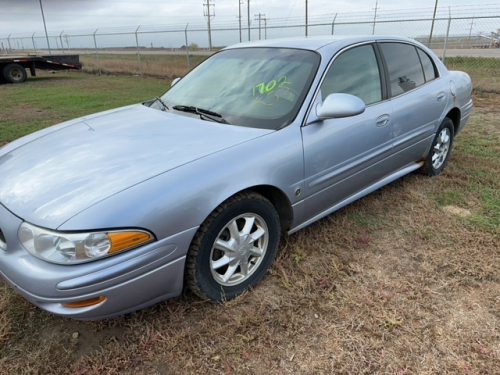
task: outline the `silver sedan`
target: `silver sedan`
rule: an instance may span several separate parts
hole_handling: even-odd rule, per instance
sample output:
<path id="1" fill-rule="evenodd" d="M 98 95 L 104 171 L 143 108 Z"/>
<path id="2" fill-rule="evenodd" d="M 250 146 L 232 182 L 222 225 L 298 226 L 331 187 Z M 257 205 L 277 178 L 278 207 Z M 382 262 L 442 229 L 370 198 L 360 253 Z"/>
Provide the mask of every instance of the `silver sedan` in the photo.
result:
<path id="1" fill-rule="evenodd" d="M 448 161 L 454 137 L 463 129 L 472 111 L 471 80 L 466 73 L 449 71 L 428 48 L 408 38 L 372 37 L 326 37 L 276 40 L 239 44 L 220 51 L 202 63 L 155 100 L 79 118 L 39 131 L 4 146 L 0 151 L 0 274 L 24 297 L 46 311 L 78 319 L 95 320 L 127 313 L 181 294 L 184 283 L 202 298 L 217 301 L 230 299 L 256 285 L 272 264 L 282 234 L 292 233 L 404 175 L 419 169 L 429 177 L 441 173 Z"/>

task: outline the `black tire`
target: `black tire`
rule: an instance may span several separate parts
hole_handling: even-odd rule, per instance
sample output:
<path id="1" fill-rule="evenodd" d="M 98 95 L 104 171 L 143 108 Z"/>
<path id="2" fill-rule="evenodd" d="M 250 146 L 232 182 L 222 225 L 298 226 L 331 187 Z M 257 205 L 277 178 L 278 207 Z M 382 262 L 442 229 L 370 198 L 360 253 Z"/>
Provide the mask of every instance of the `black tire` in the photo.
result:
<path id="1" fill-rule="evenodd" d="M 188 252 L 186 263 L 186 283 L 193 292 L 203 299 L 215 301 L 223 301 L 232 299 L 248 289 L 256 285 L 265 274 L 273 261 L 278 247 L 280 235 L 280 222 L 274 206 L 264 197 L 254 192 L 242 192 L 228 199 L 215 209 L 201 226 L 195 236 Z M 220 244 L 235 244 L 224 246 Z"/>
<path id="2" fill-rule="evenodd" d="M 27 78 L 27 74 L 26 71 L 23 66 L 20 65 L 15 63 L 13 63 L 5 66 L 3 70 L 3 76 L 5 80 L 9 83 L 20 83 L 25 82 Z"/>
<path id="3" fill-rule="evenodd" d="M 454 125 L 451 119 L 446 117 L 440 126 L 432 143 L 432 146 L 421 170 L 423 174 L 431 177 L 440 174 L 446 166 L 452 149 L 454 136 Z"/>

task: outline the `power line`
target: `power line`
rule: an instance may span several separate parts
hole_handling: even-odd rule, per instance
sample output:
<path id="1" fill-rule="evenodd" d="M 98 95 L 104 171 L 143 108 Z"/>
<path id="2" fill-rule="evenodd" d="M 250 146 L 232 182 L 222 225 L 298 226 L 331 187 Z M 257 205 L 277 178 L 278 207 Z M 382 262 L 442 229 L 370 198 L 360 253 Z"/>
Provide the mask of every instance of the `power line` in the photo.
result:
<path id="1" fill-rule="evenodd" d="M 164 23 L 175 16 L 156 16 L 161 24 L 149 25 L 141 26 L 139 33 L 173 31 L 183 31 L 185 27 L 185 21 L 190 23 L 190 28 L 194 27 L 198 29 L 202 29 L 203 25 L 208 25 L 203 20 L 192 22 L 193 17 L 175 17 L 175 22 L 167 24 Z M 419 10 L 429 10 L 434 8 L 408 8 L 416 10 L 412 12 L 397 10 L 386 10 L 378 12 L 375 21 L 378 23 L 402 20 L 409 21 L 413 20 L 420 15 Z M 500 14 L 500 9 L 499 4 L 487 9 L 481 9 L 482 4 L 471 6 L 460 6 L 452 7 L 453 18 L 457 18 L 462 14 L 464 19 L 473 14 L 477 17 L 491 16 L 493 14 Z M 364 11 L 366 12 L 338 13 L 335 24 L 341 25 L 343 23 L 370 23 L 374 21 L 373 11 Z M 272 23 L 268 17 L 265 22 L 265 29 L 268 26 L 273 27 L 293 25 L 303 25 L 303 16 L 289 17 L 298 1 L 295 1 L 287 17 L 272 17 Z M 226 29 L 233 28 L 238 31 L 239 23 L 231 16 L 232 19 L 218 16 L 219 20 L 210 24 L 211 29 L 215 28 Z M 109 28 L 99 28 L 98 35 L 109 35 L 118 34 L 121 32 L 133 32 L 136 27 L 128 26 Z M 317 24 L 331 24 L 334 14 L 324 14 L 309 17 L 309 22 Z M 111 15 L 106 15 L 102 14 L 94 15 L 87 15 L 81 14 L 77 17 L 123 17 L 117 14 Z M 436 20 L 449 18 L 448 12 L 445 17 L 439 15 L 439 9 L 442 7 L 438 7 Z M 16 35 L 26 35 L 22 38 L 31 38 L 32 33 L 24 32 L 20 32 Z M 424 21 L 432 20 L 432 14 L 428 14 L 420 18 Z M 26 13 L 14 12 L 7 10 L 2 14 L 21 14 L 26 17 Z M 139 19 L 151 16 L 129 15 L 125 17 L 133 17 Z M 50 34 L 58 37 L 60 33 L 55 30 L 51 30 Z M 71 35 L 77 31 L 69 31 L 65 26 L 65 33 Z M 250 19 L 248 19 L 249 26 L 248 29 L 250 37 Z M 41 13 L 30 13 L 39 17 Z M 210 9 L 211 18 L 213 19 L 212 9 Z M 50 0 L 43 0 L 44 5 Z M 46 16 L 47 14 L 46 9 L 44 9 Z M 49 12 L 49 16 L 54 14 Z"/>
<path id="2" fill-rule="evenodd" d="M 287 17 L 286 16 L 285 25 L 288 20 L 290 16 L 290 15 L 292 12 L 297 2 L 297 0 L 295 0 L 295 1 L 291 9 L 290 10 L 290 11 Z"/>
<path id="3" fill-rule="evenodd" d="M 179 19 L 180 16 L 149 14 L 143 16 L 135 14 L 118 14 L 115 12 L 112 14 L 90 14 L 86 15 L 81 13 L 66 13 L 68 12 L 59 13 L 49 12 L 48 15 L 55 16 L 82 17 L 102 17 L 127 18 L 131 17 L 136 18 L 143 18 L 147 17 L 152 18 L 172 18 Z M 377 12 L 377 18 L 392 16 L 404 15 L 406 19 L 412 18 L 431 13 L 433 8 L 411 8 L 401 9 L 385 10 L 382 12 Z M 494 11 L 499 9 L 499 3 L 491 4 L 494 8 L 490 7 L 478 10 L 471 7 L 485 7 L 488 5 L 460 6 L 456 6 L 452 8 L 455 16 L 458 13 L 462 14 L 474 11 L 477 17 L 481 12 L 489 15 Z M 373 12 L 346 12 L 345 13 L 337 12 L 338 16 L 344 18 L 351 18 L 372 17 Z M 35 12 L 25 12 L 11 11 L 8 9 L 4 9 L 1 14 L 18 15 L 39 15 Z M 302 19 L 302 16 L 289 17 L 295 6 L 295 2 L 290 11 L 288 17 L 273 17 L 273 20 L 291 19 Z M 332 18 L 336 13 L 329 13 L 331 14 L 315 15 L 308 17 L 311 19 L 323 18 L 328 19 Z M 448 9 L 444 7 L 438 7 L 437 14 L 441 13 L 445 13 L 448 19 Z M 181 18 L 187 19 L 192 17 L 185 16 Z M 91 1 L 89 0 L 77 0 L 80 1 Z M 458 10 L 455 8 L 464 8 Z M 415 12 L 420 10 L 422 12 Z"/>
<path id="4" fill-rule="evenodd" d="M 161 4 L 166 5 L 166 1 L 134 1 L 120 0 L 116 1 L 110 0 L 70 0 L 70 1 L 81 2 L 92 2 L 97 4 L 102 3 L 123 3 L 142 4 Z M 193 3 L 198 2 L 195 0 L 183 0 L 183 3 Z M 68 0 L 65 2 L 70 2 Z"/>

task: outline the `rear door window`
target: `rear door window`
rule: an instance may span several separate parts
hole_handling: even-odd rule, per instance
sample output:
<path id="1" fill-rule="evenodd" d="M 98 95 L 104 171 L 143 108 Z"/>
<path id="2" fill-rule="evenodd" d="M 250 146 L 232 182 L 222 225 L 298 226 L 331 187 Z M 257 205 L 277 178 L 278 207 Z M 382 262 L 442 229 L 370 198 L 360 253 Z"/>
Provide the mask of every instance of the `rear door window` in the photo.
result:
<path id="1" fill-rule="evenodd" d="M 384 56 L 388 69 L 390 84 L 391 96 L 394 97 L 412 90 L 417 87 L 423 85 L 425 81 L 423 69 L 415 47 L 409 44 L 399 43 L 379 43 Z"/>

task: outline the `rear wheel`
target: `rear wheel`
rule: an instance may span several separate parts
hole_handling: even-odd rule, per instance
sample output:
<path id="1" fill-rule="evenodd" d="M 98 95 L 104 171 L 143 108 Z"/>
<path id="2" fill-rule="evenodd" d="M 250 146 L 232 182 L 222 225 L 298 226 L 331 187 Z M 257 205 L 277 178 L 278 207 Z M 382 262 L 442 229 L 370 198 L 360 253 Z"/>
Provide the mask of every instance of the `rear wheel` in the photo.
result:
<path id="1" fill-rule="evenodd" d="M 216 301 L 228 300 L 233 298 L 252 287 L 264 276 L 274 259 L 278 247 L 280 232 L 279 218 L 272 204 L 262 196 L 253 192 L 242 192 L 230 198 L 215 209 L 202 225 L 196 234 L 188 253 L 186 264 L 186 281 L 191 290 L 201 298 Z"/>
<path id="2" fill-rule="evenodd" d="M 5 66 L 3 70 L 3 76 L 6 81 L 10 83 L 20 83 L 25 82 L 27 78 L 27 74 L 26 71 L 23 66 L 13 63 Z"/>
<path id="3" fill-rule="evenodd" d="M 429 176 L 434 176 L 440 174 L 444 169 L 447 163 L 452 149 L 454 133 L 454 125 L 450 118 L 445 118 L 438 130 L 434 139 L 429 153 L 422 169 L 423 173 Z"/>

